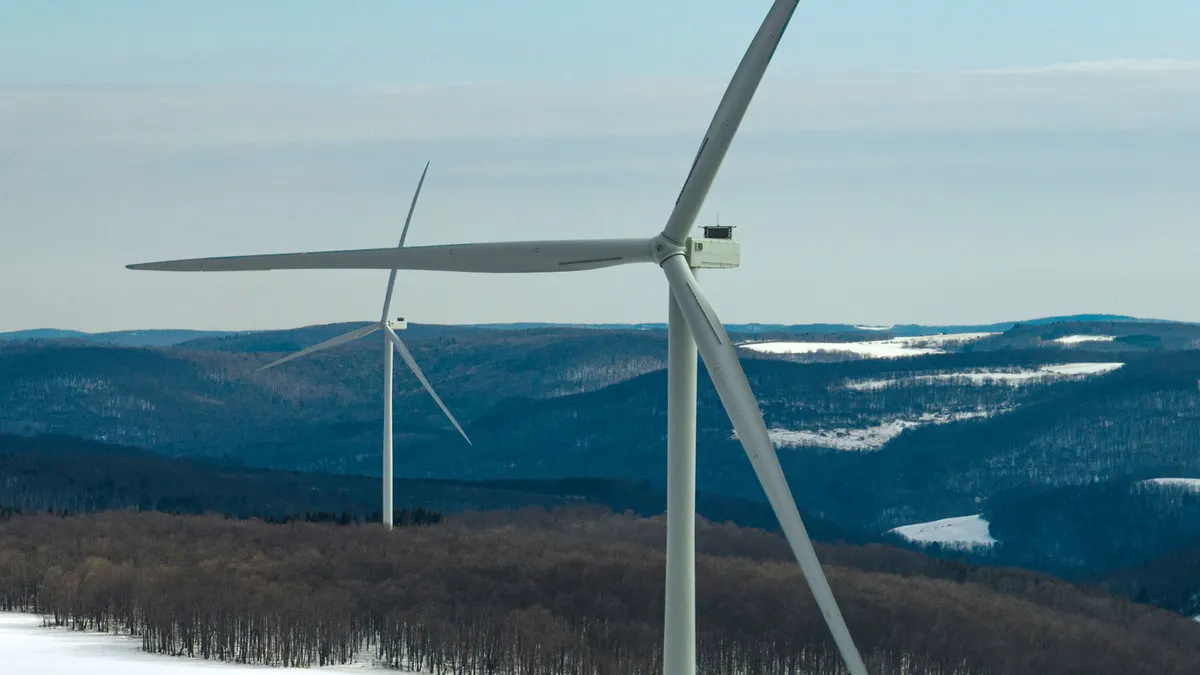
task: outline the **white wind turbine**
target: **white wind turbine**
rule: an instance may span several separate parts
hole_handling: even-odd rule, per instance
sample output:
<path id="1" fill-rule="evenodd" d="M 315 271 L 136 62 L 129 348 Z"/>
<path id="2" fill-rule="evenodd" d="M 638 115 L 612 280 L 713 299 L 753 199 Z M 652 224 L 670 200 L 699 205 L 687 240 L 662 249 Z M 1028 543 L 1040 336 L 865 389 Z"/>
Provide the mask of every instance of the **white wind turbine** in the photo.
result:
<path id="1" fill-rule="evenodd" d="M 390 273 L 380 320 L 371 324 L 306 348 L 277 360 L 260 368 L 260 372 L 300 357 L 355 340 L 379 331 L 384 334 L 384 393 L 382 507 L 383 524 L 390 530 L 393 526 L 393 490 L 394 486 L 393 457 L 393 349 L 398 352 L 413 373 L 468 444 L 472 443 L 466 433 L 434 390 L 417 364 L 408 348 L 395 332 L 395 328 L 405 328 L 406 322 L 388 320 L 389 313 L 397 271 L 394 267 Z M 419 181 L 408 212 L 397 249 L 403 248 L 415 206 L 429 166 L 428 161 Z"/>
<path id="2" fill-rule="evenodd" d="M 818 560 L 787 483 L 761 413 L 729 337 L 695 279 L 694 269 L 732 267 L 739 263 L 738 246 L 728 239 L 728 230 L 711 239 L 694 239 L 687 236 L 781 37 L 795 11 L 799 0 L 775 0 L 734 74 L 705 135 L 663 231 L 648 239 L 625 239 L 512 242 L 206 258 L 130 265 L 131 269 L 178 271 L 240 271 L 286 269 L 407 269 L 479 273 L 541 273 L 585 270 L 636 263 L 654 263 L 663 270 L 670 286 L 668 356 L 668 513 L 664 654 L 664 672 L 670 675 L 695 674 L 695 446 L 697 347 L 717 391 L 851 674 L 866 675 L 866 670 Z"/>

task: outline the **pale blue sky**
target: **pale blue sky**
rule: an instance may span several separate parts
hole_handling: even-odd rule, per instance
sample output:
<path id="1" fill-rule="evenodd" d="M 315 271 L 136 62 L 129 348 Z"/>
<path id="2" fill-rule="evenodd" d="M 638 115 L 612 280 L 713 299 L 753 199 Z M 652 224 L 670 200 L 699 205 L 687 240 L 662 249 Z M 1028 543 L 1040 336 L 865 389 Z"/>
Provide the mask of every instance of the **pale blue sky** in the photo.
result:
<path id="1" fill-rule="evenodd" d="M 143 327 L 262 328 L 373 317 L 387 273 L 311 272 L 209 275 L 128 272 L 125 263 L 179 257 L 391 245 L 424 160 L 434 161 L 410 237 L 412 245 L 476 240 L 648 235 L 660 229 L 718 99 L 768 1 L 465 2 L 0 1 L 0 287 L 11 289 L 0 301 L 0 330 L 45 326 L 98 330 Z M 740 224 L 744 267 L 705 276 L 717 309 L 726 322 L 976 322 L 1088 311 L 1200 320 L 1192 289 L 1200 287 L 1200 197 L 1200 2 L 866 0 L 802 2 L 700 218 Z M 397 308 L 417 322 L 662 321 L 665 290 L 657 270 L 624 268 L 554 278 L 402 273 Z"/>
<path id="2" fill-rule="evenodd" d="M 9 83 L 127 83 L 386 84 L 597 76 L 672 75 L 727 69 L 764 13 L 767 2 L 719 0 L 617 0 L 577 3 L 554 0 L 460 1 L 364 0 L 350 3 L 327 0 L 54 0 L 0 0 L 0 79 Z M 993 67 L 1024 67 L 1103 58 L 1200 58 L 1200 4 L 1192 0 L 1002 0 L 802 0 L 777 62 L 778 70 L 938 70 Z"/>

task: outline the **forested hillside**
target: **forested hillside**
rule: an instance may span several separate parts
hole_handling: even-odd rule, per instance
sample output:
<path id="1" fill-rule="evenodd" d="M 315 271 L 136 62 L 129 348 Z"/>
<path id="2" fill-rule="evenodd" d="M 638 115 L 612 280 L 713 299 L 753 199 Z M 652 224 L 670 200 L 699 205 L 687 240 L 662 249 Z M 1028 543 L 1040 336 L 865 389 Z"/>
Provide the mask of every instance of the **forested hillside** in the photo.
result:
<path id="1" fill-rule="evenodd" d="M 742 349 L 741 356 L 800 507 L 824 538 L 869 542 L 893 527 L 982 513 L 999 544 L 986 550 L 936 552 L 996 564 L 1015 564 L 1083 580 L 1145 568 L 1193 542 L 1194 502 L 1133 490 L 1137 481 L 1160 477 L 1200 477 L 1200 328 L 1193 325 L 1102 318 L 1015 324 L 1002 333 L 961 339 L 896 337 L 908 330 L 835 327 L 790 334 L 786 327 L 761 327 L 741 337 L 780 349 Z M 163 455 L 265 468 L 378 476 L 382 345 L 367 339 L 259 373 L 255 370 L 281 353 L 313 344 L 348 329 L 349 325 L 199 338 L 174 347 L 127 348 L 62 341 L 11 342 L 0 345 L 0 431 L 22 435 L 52 433 L 135 446 Z M 469 432 L 475 445 L 464 444 L 411 376 L 397 372 L 396 457 L 397 474 L 412 479 L 483 481 L 598 479 L 603 487 L 587 494 L 531 494 L 470 492 L 478 508 L 583 501 L 650 515 L 661 509 L 665 475 L 665 334 L 661 329 L 531 328 L 412 326 L 406 338 L 431 381 Z M 707 378 L 700 378 L 698 472 L 702 514 L 715 519 L 773 528 L 753 473 Z M 1186 593 L 1200 593 L 1200 580 L 1184 592 L 1173 592 L 1163 606 L 1187 608 Z M 346 500 L 330 487 L 329 500 L 367 510 L 375 497 Z M 881 340 L 906 355 L 896 358 L 868 358 Z M 452 511 L 455 497 L 434 501 L 425 506 Z M 295 500 L 307 477 L 280 492 Z"/>
<path id="2" fill-rule="evenodd" d="M 662 521 L 572 512 L 531 511 L 466 517 L 387 533 L 377 526 L 269 525 L 261 522 L 117 512 L 81 517 L 21 516 L 0 524 L 0 608 L 45 612 L 68 626 L 138 634 L 146 651 L 230 661 L 300 666 L 345 663 L 362 651 L 393 667 L 426 672 L 482 672 L 502 674 L 637 673 L 661 669 Z M 928 674 L 1185 675 L 1200 670 L 1200 632 L 1194 623 L 1172 614 L 1023 572 L 969 568 L 883 547 L 821 548 L 833 588 L 872 672 Z M 822 674 L 843 672 L 823 621 L 783 540 L 771 534 L 702 524 L 698 531 L 698 667 L 705 672 Z"/>
<path id="3" fill-rule="evenodd" d="M 234 458 L 222 458 L 215 463 L 162 456 L 137 449 L 65 437 L 24 437 L 0 434 L 0 509 L 31 511 L 80 513 L 127 508 L 182 514 L 216 513 L 235 518 L 255 517 L 271 519 L 319 517 L 378 522 L 381 485 L 379 478 L 284 471 L 241 466 Z M 666 502 L 665 492 L 646 481 L 586 478 L 561 478 L 536 480 L 465 481 L 446 479 L 398 479 L 393 489 L 396 510 L 430 509 L 442 513 L 587 504 L 647 516 L 663 513 Z M 774 529 L 778 526 L 769 505 L 759 500 L 738 499 L 718 494 L 698 493 L 696 510 L 705 518 L 744 526 Z M 819 540 L 861 542 L 878 540 L 874 534 L 805 514 L 810 533 Z"/>

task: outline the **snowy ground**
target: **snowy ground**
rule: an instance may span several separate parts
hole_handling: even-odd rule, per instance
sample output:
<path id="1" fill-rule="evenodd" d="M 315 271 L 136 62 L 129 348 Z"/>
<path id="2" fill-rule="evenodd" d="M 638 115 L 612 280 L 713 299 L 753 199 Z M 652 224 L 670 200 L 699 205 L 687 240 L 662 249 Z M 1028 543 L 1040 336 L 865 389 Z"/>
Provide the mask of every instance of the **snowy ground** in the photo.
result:
<path id="1" fill-rule="evenodd" d="M 972 516 L 955 517 L 894 528 L 890 531 L 910 541 L 920 543 L 936 543 L 965 549 L 990 546 L 996 543 L 989 533 L 990 523 L 977 514 Z"/>
<path id="2" fill-rule="evenodd" d="M 200 672 L 216 675 L 254 673 L 261 675 L 283 672 L 300 673 L 336 673 L 401 672 L 372 667 L 366 664 L 350 666 L 302 669 L 238 665 L 190 658 L 150 654 L 141 651 L 141 639 L 125 636 L 79 632 L 58 628 L 42 628 L 42 619 L 38 615 L 0 612 L 0 673 L 16 675 L 169 675 Z"/>
<path id="3" fill-rule="evenodd" d="M 1173 487 L 1186 489 L 1190 491 L 1200 492 L 1200 479 L 1192 478 L 1156 478 L 1143 481 L 1143 483 L 1167 487 Z"/>
<path id="4" fill-rule="evenodd" d="M 892 339 L 857 342 L 755 342 L 741 343 L 740 347 L 761 353 L 780 354 L 808 354 L 824 352 L 846 353 L 875 358 L 893 358 L 931 354 L 945 353 L 950 345 L 976 340 L 995 335 L 995 333 L 963 333 L 922 336 L 901 337 Z"/>
<path id="5" fill-rule="evenodd" d="M 1053 340 L 1055 342 L 1068 345 L 1073 345 L 1088 342 L 1109 342 L 1114 340 L 1115 336 L 1085 335 L 1073 335 L 1060 337 Z"/>
<path id="6" fill-rule="evenodd" d="M 871 390 L 904 383 L 925 383 L 930 384 L 940 382 L 954 383 L 987 384 L 1005 384 L 1016 386 L 1030 382 L 1073 377 L 1082 377 L 1107 373 L 1122 367 L 1124 363 L 1069 363 L 1043 366 L 1035 369 L 1031 368 L 1013 371 L 979 370 L 916 376 L 888 379 L 875 379 L 852 381 L 845 383 L 847 388 L 859 390 Z"/>
<path id="7" fill-rule="evenodd" d="M 780 428 L 770 429 L 768 433 L 777 448 L 806 447 L 818 447 L 849 451 L 871 451 L 880 449 L 906 429 L 914 428 L 930 424 L 941 424 L 961 420 L 986 417 L 994 413 L 987 411 L 972 411 L 955 413 L 928 413 L 912 418 L 899 418 L 886 421 L 874 426 L 863 428 L 841 428 L 818 430 L 791 430 Z"/>

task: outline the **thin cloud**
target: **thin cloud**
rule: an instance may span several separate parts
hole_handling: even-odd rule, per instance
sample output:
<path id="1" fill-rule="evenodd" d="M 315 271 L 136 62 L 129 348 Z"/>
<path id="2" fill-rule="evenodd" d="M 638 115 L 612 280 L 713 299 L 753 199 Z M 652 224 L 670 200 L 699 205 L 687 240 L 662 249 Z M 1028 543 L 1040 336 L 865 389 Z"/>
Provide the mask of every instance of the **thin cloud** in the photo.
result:
<path id="1" fill-rule="evenodd" d="M 1119 59 L 1089 60 L 1020 68 L 976 69 L 963 73 L 990 74 L 1031 75 L 1038 74 L 1090 74 L 1113 75 L 1136 74 L 1189 74 L 1200 75 L 1200 60 L 1168 59 L 1149 59 L 1121 58 Z"/>
<path id="2" fill-rule="evenodd" d="M 77 145 L 142 147 L 311 142 L 328 143 L 444 139 L 693 134 L 705 127 L 725 85 L 721 80 L 645 79 L 598 81 L 461 83 L 363 88 L 248 87 L 16 87 L 0 89 L 0 147 L 33 149 Z M 832 74 L 784 74 L 768 77 L 743 126 L 747 135 L 815 131 L 938 133 L 942 132 L 1070 130 L 1180 130 L 1200 127 L 1200 61 L 1126 59 L 1052 65 L 1039 68 L 940 73 Z"/>

